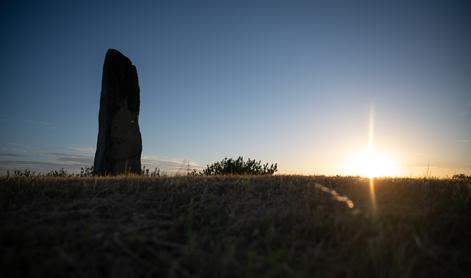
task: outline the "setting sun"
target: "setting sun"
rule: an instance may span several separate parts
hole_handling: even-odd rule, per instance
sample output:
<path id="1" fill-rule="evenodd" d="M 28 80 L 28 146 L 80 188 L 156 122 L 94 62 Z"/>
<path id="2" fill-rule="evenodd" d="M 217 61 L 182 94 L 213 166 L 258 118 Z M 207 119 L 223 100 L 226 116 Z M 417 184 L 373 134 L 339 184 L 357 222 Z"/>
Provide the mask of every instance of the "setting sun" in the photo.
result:
<path id="1" fill-rule="evenodd" d="M 370 178 L 392 176 L 396 176 L 399 174 L 397 164 L 394 159 L 382 152 L 377 152 L 374 147 L 375 113 L 374 103 L 370 103 L 369 120 L 369 126 L 368 149 L 358 154 L 352 155 L 347 162 L 345 172 L 349 175 L 358 175 Z"/>
<path id="2" fill-rule="evenodd" d="M 361 154 L 355 155 L 347 162 L 346 172 L 349 174 L 363 176 L 371 178 L 378 177 L 390 176 L 394 176 L 398 175 L 398 168 L 397 164 L 390 156 L 383 153 L 371 152 L 366 152 Z"/>

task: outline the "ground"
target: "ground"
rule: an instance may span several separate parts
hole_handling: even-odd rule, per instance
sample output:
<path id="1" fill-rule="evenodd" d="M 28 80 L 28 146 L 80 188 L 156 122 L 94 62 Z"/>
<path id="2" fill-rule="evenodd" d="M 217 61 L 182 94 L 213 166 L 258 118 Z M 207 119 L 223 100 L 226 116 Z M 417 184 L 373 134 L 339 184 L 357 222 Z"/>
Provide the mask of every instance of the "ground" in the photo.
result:
<path id="1" fill-rule="evenodd" d="M 471 185 L 467 181 L 434 179 L 377 179 L 374 186 L 376 203 L 372 202 L 369 180 L 360 178 L 327 177 L 275 176 L 256 177 L 246 176 L 220 177 L 128 177 L 100 178 L 6 177 L 0 178 L 0 271 L 2 277 L 323 277 L 469 277 L 471 272 Z"/>

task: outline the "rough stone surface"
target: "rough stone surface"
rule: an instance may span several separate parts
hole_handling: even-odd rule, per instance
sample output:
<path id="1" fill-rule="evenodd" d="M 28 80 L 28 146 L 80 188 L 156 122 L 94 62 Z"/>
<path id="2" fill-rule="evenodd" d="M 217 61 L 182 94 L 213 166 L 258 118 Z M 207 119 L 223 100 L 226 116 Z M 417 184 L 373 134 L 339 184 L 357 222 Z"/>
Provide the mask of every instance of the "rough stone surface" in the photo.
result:
<path id="1" fill-rule="evenodd" d="M 141 169 L 141 163 L 142 141 L 138 121 L 140 105 L 140 92 L 136 67 L 132 63 L 129 59 L 118 51 L 113 49 L 109 49 L 106 54 L 103 68 L 102 87 L 100 100 L 99 123 L 99 130 L 94 165 L 94 173 L 100 175 L 115 175 L 127 173 L 140 173 Z"/>

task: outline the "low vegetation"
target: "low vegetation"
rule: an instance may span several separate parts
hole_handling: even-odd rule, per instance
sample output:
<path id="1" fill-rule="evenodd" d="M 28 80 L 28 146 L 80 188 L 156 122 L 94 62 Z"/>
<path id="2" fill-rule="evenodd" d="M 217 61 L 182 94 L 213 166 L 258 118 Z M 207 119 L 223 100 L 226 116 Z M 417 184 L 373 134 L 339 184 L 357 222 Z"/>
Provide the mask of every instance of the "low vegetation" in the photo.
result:
<path id="1" fill-rule="evenodd" d="M 219 162 L 217 162 L 207 166 L 200 174 L 209 176 L 216 175 L 273 175 L 277 170 L 277 163 L 269 165 L 268 163 L 262 164 L 263 162 L 248 158 L 246 162 L 240 155 L 237 159 L 225 158 Z"/>
<path id="2" fill-rule="evenodd" d="M 280 176 L 200 176 L 166 177 L 130 176 L 112 177 L 65 177 L 12 176 L 0 178 L 0 261 L 1 277 L 460 277 L 471 276 L 471 241 L 471 184 L 465 179 L 436 180 L 430 179 L 376 179 L 375 184 L 375 204 L 373 204 L 368 180 L 359 178 Z"/>
<path id="3" fill-rule="evenodd" d="M 187 168 L 186 175 L 191 176 L 239 175 L 272 175 L 278 170 L 276 163 L 268 165 L 268 163 L 262 164 L 262 162 L 250 158 L 245 161 L 240 155 L 237 159 L 229 158 L 225 158 L 219 162 L 208 165 L 203 170 L 199 171 L 195 169 L 190 169 L 189 164 Z M 44 173 L 31 171 L 27 169 L 21 170 L 7 171 L 7 177 L 13 176 L 14 177 L 90 177 L 95 176 L 93 166 L 89 167 L 82 167 L 79 173 L 75 173 L 69 172 L 64 169 L 54 170 Z M 140 175 L 144 177 L 149 177 L 154 178 L 167 175 L 166 173 L 162 173 L 159 168 L 155 168 L 152 170 L 143 166 Z M 176 173 L 176 175 L 181 175 L 181 173 Z"/>

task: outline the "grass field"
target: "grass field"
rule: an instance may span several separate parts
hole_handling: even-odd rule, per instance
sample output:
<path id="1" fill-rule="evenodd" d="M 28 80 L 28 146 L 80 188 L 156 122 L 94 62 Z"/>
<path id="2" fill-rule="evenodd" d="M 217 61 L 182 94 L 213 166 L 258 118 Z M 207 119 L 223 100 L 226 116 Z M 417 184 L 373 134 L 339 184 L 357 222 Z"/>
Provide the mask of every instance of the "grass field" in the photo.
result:
<path id="1" fill-rule="evenodd" d="M 375 184 L 376 206 L 372 203 L 369 180 L 359 178 L 283 176 L 234 177 L 174 177 L 58 178 L 36 177 L 0 178 L 0 277 L 9 277 L 314 277 L 471 277 L 471 185 L 464 181 L 423 179 L 376 179 Z"/>

